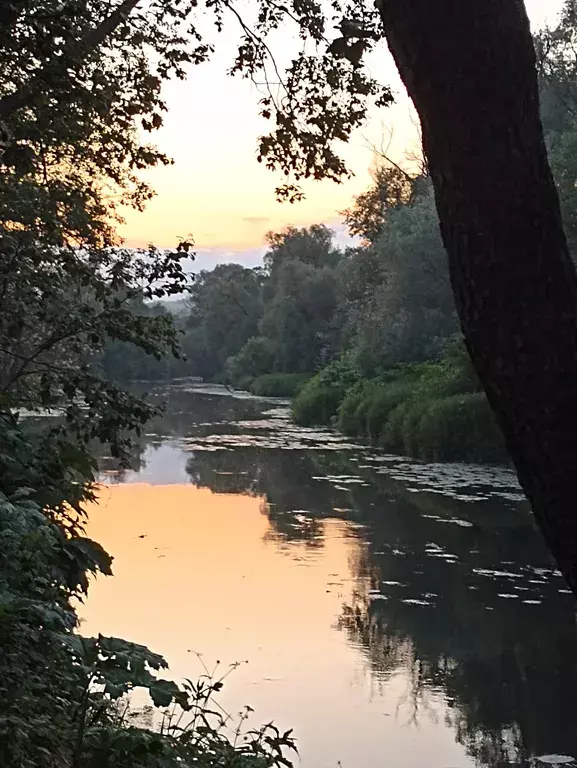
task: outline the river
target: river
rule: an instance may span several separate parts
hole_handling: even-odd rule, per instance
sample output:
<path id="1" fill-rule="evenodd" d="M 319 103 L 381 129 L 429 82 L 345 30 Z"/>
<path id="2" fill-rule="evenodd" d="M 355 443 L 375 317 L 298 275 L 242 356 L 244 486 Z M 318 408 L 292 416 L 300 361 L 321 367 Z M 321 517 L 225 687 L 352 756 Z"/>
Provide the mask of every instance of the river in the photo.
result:
<path id="1" fill-rule="evenodd" d="M 217 387 L 181 384 L 156 393 L 167 402 L 167 411 L 140 441 L 133 471 L 117 472 L 103 459 L 100 505 L 92 510 L 88 533 L 114 554 L 114 577 L 97 579 L 81 612 L 83 633 L 124 636 L 166 656 L 173 678 L 193 677 L 201 671 L 197 652 L 209 667 L 244 661 L 227 679 L 220 701 L 232 712 L 250 704 L 255 724 L 273 719 L 282 729 L 294 728 L 303 768 L 456 768 L 528 765 L 536 754 L 577 755 L 577 625 L 574 599 L 554 568 L 511 471 L 467 465 L 425 464 L 383 454 L 327 430 L 303 429 L 291 424 L 286 403 L 233 395 Z"/>

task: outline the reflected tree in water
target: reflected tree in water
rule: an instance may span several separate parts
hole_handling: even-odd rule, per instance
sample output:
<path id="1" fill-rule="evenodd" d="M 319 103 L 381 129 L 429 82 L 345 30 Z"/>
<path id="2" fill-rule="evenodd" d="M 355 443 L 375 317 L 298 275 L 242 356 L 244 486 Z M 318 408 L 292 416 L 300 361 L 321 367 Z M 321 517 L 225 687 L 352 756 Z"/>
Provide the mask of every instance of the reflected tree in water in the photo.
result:
<path id="1" fill-rule="evenodd" d="M 386 686 L 393 677 L 403 674 L 408 684 L 399 707 L 417 724 L 434 713 L 434 698 L 440 694 L 449 702 L 445 718 L 460 742 L 481 767 L 524 765 L 532 755 L 554 752 L 577 755 L 577 629 L 572 595 L 565 593 L 563 580 L 554 572 L 551 558 L 525 505 L 499 495 L 488 478 L 477 480 L 478 487 L 465 495 L 437 477 L 427 490 L 419 483 L 425 475 L 442 471 L 429 465 L 371 463 L 368 450 L 301 450 L 255 445 L 254 435 L 267 436 L 264 402 L 207 396 L 194 399 L 185 392 L 172 394 L 171 411 L 155 431 L 177 437 L 183 449 L 189 451 L 186 469 L 193 484 L 217 493 L 247 494 L 261 500 L 261 508 L 270 523 L 267 538 L 284 548 L 293 544 L 322 548 L 325 521 L 339 517 L 358 545 L 351 550 L 349 566 L 354 585 L 353 596 L 342 607 L 337 626 L 364 655 L 376 685 Z M 204 434 L 239 438 L 233 450 L 227 441 L 201 442 Z"/>
<path id="2" fill-rule="evenodd" d="M 459 741 L 482 766 L 524 765 L 534 755 L 549 751 L 577 754 L 577 737 L 574 726 L 577 710 L 577 629 L 572 598 L 563 592 L 563 581 L 548 570 L 549 558 L 540 539 L 532 535 L 532 526 L 521 508 L 506 525 L 486 526 L 461 527 L 422 517 L 419 503 L 431 512 L 436 503 L 418 495 L 417 505 L 398 498 L 393 509 L 380 522 L 373 518 L 367 543 L 354 567 L 358 587 L 353 600 L 344 606 L 338 625 L 352 641 L 363 649 L 374 676 L 406 671 L 416 719 L 424 715 L 428 693 L 440 689 L 449 703 L 447 718 Z M 391 539 L 405 542 L 402 550 L 391 544 Z M 452 558 L 438 556 L 450 551 Z"/>

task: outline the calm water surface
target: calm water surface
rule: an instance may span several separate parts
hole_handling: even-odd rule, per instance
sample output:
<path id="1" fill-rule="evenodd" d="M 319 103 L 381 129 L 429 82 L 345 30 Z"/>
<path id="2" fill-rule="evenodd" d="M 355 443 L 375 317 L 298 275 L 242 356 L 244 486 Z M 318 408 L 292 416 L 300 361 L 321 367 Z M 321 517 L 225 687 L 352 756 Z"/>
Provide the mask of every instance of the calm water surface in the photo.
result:
<path id="1" fill-rule="evenodd" d="M 577 628 L 574 600 L 555 571 L 511 472 L 466 465 L 431 465 L 383 455 L 328 431 L 297 428 L 288 421 L 288 409 L 283 403 L 230 395 L 224 389 L 180 386 L 161 393 L 169 409 L 140 444 L 136 471 L 120 474 L 104 465 L 101 504 L 93 512 L 89 532 L 115 555 L 115 578 L 97 580 L 83 609 L 83 632 L 121 635 L 165 654 L 175 678 L 199 674 L 198 651 L 209 666 L 247 660 L 227 679 L 221 702 L 232 712 L 247 704 L 255 708 L 255 724 L 273 719 L 283 728 L 294 728 L 305 768 L 456 768 L 530 765 L 534 756 L 550 753 L 577 756 Z"/>

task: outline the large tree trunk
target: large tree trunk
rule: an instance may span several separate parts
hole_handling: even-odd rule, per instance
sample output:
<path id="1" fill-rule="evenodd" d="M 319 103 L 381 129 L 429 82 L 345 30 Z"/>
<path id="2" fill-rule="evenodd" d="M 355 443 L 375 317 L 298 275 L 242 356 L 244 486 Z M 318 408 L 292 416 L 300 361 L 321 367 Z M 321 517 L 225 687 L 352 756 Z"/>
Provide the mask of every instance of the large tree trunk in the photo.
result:
<path id="1" fill-rule="evenodd" d="M 534 51 L 527 16 L 521 0 L 382 0 L 381 10 L 389 46 L 421 119 L 424 148 L 431 174 L 459 317 L 471 357 L 501 426 L 520 481 L 548 543 L 572 591 L 577 592 L 577 276 L 569 256 L 556 189 L 548 163 L 540 121 Z"/>

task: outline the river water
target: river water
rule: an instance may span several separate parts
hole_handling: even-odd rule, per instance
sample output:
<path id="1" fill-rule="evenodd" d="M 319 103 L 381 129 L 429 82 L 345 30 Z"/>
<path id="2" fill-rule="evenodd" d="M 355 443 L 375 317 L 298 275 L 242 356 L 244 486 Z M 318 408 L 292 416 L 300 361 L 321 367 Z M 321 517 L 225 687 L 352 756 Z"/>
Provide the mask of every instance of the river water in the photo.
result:
<path id="1" fill-rule="evenodd" d="M 167 412 L 140 442 L 134 471 L 118 473 L 103 459 L 101 502 L 92 512 L 88 533 L 114 554 L 114 578 L 96 580 L 82 612 L 84 634 L 118 635 L 147 645 L 167 658 L 173 678 L 194 677 L 201 671 L 197 652 L 209 667 L 244 661 L 227 679 L 220 702 L 233 713 L 250 704 L 254 724 L 274 720 L 282 729 L 294 728 L 303 768 L 440 768 L 527 765 L 540 755 L 577 756 L 577 631 L 575 601 L 554 569 L 511 471 L 467 465 L 424 464 L 382 454 L 327 430 L 302 429 L 291 424 L 286 403 L 231 394 L 222 389 L 182 384 L 158 393 L 168 404 Z"/>

